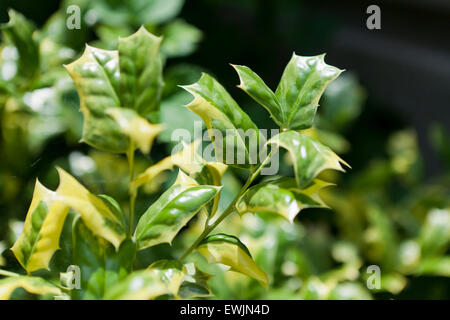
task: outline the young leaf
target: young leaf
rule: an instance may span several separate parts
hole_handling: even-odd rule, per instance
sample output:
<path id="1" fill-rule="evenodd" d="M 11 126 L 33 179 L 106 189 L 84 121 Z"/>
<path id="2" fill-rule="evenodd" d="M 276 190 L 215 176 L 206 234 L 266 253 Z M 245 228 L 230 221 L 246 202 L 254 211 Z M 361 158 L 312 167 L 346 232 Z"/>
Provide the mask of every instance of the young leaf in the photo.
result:
<path id="1" fill-rule="evenodd" d="M 14 291 L 19 288 L 23 288 L 28 292 L 32 294 L 39 295 L 58 295 L 62 294 L 61 290 L 57 287 L 41 278 L 37 277 L 23 276 L 13 276 L 15 277 L 10 277 L 0 280 L 0 300 L 8 300 Z"/>
<path id="2" fill-rule="evenodd" d="M 180 171 L 177 179 L 173 186 L 168 189 L 161 197 L 150 206 L 140 219 L 136 228 L 135 235 L 139 249 L 143 249 L 158 244 L 166 242 L 169 244 L 185 224 L 206 204 L 219 192 L 220 187 L 214 186 L 203 186 L 199 185 L 193 180 Z"/>
<path id="3" fill-rule="evenodd" d="M 203 73 L 200 79 L 195 83 L 191 85 L 181 87 L 192 94 L 194 98 L 186 107 L 193 112 L 200 116 L 207 126 L 210 137 L 214 144 L 216 159 L 221 162 L 234 166 L 243 168 L 247 168 L 258 163 L 259 148 L 264 144 L 264 137 L 260 135 L 257 127 L 250 118 L 239 106 L 220 83 L 207 74 Z"/>
<path id="4" fill-rule="evenodd" d="M 11 9 L 9 11 L 9 22 L 1 25 L 3 33 L 12 43 L 16 47 L 20 57 L 19 64 L 19 74 L 24 77 L 32 78 L 39 69 L 39 49 L 38 44 L 33 37 L 33 33 L 35 29 L 31 22 L 26 19 L 23 15 Z"/>
<path id="5" fill-rule="evenodd" d="M 231 270 L 242 273 L 257 280 L 266 290 L 268 286 L 268 278 L 264 271 L 259 268 L 253 260 L 250 253 L 245 245 L 236 237 L 224 234 L 216 234 L 206 238 L 201 242 L 197 248 L 197 251 L 207 259 L 209 263 L 219 263 L 231 267 Z"/>
<path id="6" fill-rule="evenodd" d="M 80 107 L 84 117 L 84 121 L 82 141 L 96 148 L 106 151 L 122 153 L 128 150 L 129 141 L 128 137 L 123 134 L 118 124 L 109 116 L 105 112 L 107 108 L 116 107 L 120 106 L 120 100 L 117 92 L 119 80 L 119 72 L 118 68 L 119 60 L 117 51 L 108 51 L 86 46 L 84 53 L 80 58 L 70 64 L 65 66 L 73 80 L 77 89 L 80 99 Z"/>
<path id="7" fill-rule="evenodd" d="M 153 270 L 157 274 L 158 274 L 160 279 L 167 284 L 168 289 L 171 295 L 176 296 L 178 295 L 178 291 L 185 275 L 185 269 L 183 265 L 179 261 L 173 260 L 158 260 L 150 265 L 146 270 Z"/>
<path id="8" fill-rule="evenodd" d="M 136 146 L 145 154 L 149 153 L 153 142 L 155 138 L 162 130 L 162 125 L 156 124 L 152 124 L 133 110 L 131 109 L 127 109 L 116 107 L 106 109 L 106 114 L 110 115 L 117 123 L 121 129 L 124 134 L 128 136 L 131 140 L 135 142 Z"/>
<path id="9" fill-rule="evenodd" d="M 28 273 L 41 269 L 47 269 L 50 261 L 54 253 L 59 247 L 59 240 L 66 216 L 69 210 L 67 205 L 57 200 L 56 192 L 47 189 L 36 180 L 35 188 L 31 204 L 26 217 L 23 231 L 11 249 L 19 262 Z"/>
<path id="10" fill-rule="evenodd" d="M 159 52 L 160 45 L 162 38 L 154 36 L 150 33 L 142 26 L 137 32 L 130 36 L 125 38 L 119 38 L 118 45 L 120 72 L 120 99 L 123 107 L 133 109 L 139 114 L 144 117 L 159 107 L 163 84 L 162 73 L 162 64 Z"/>
<path id="11" fill-rule="evenodd" d="M 275 93 L 268 88 L 259 76 L 246 66 L 234 66 L 240 77 L 240 83 L 239 87 L 249 94 L 252 98 L 268 110 L 275 122 L 282 128 L 297 130 L 306 129 L 312 126 L 318 105 L 318 103 L 326 87 L 329 83 L 339 76 L 342 71 L 332 66 L 328 65 L 324 62 L 324 55 L 309 57 L 304 57 L 294 54 L 285 69 Z"/>
<path id="12" fill-rule="evenodd" d="M 342 163 L 348 166 L 345 162 L 330 149 L 316 141 L 302 134 L 295 131 L 287 131 L 279 134 L 272 138 L 268 143 L 275 146 L 285 148 L 289 153 L 293 162 L 296 181 L 299 188 L 302 189 L 308 186 L 321 171 L 328 169 L 332 169 L 341 171 L 345 171 L 340 164 Z"/>
<path id="13" fill-rule="evenodd" d="M 332 184 L 316 179 L 312 183 L 310 186 L 302 190 L 298 189 L 295 179 L 286 177 L 281 179 L 267 181 L 252 187 L 243 194 L 236 204 L 237 211 L 241 214 L 248 212 L 256 213 L 263 212 L 267 212 L 277 214 L 288 220 L 292 223 L 298 213 L 305 208 L 319 207 L 326 208 L 326 204 L 322 201 L 319 195 L 319 190 Z"/>

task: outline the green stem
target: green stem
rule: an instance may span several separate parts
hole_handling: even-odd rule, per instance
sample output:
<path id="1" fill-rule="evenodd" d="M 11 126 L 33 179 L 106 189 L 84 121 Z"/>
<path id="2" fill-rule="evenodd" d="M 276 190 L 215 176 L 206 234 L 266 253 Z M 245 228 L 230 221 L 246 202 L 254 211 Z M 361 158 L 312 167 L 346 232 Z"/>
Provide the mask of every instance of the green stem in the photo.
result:
<path id="1" fill-rule="evenodd" d="M 211 225 L 207 225 L 204 230 L 197 239 L 188 249 L 181 257 L 179 260 L 181 261 L 185 259 L 200 243 L 203 239 L 209 235 L 224 219 L 232 213 L 234 213 L 235 205 L 238 200 L 244 193 L 259 174 L 262 169 L 267 163 L 271 159 L 272 151 L 266 158 L 257 169 L 256 171 L 250 173 L 250 175 L 243 187 L 240 190 L 238 194 L 225 210 Z"/>
<path id="2" fill-rule="evenodd" d="M 130 140 L 130 147 L 127 153 L 127 157 L 129 166 L 129 193 L 130 197 L 129 210 L 129 217 L 128 236 L 131 237 L 133 225 L 134 213 L 135 209 L 136 191 L 131 187 L 134 179 L 134 159 L 135 149 L 134 142 Z"/>

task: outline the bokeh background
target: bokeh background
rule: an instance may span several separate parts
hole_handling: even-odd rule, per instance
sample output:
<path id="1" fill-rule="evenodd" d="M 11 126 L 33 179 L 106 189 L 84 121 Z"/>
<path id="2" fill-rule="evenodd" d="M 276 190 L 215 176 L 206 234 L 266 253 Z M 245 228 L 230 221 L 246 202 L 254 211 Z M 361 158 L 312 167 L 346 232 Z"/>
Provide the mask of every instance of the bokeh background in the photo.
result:
<path id="1" fill-rule="evenodd" d="M 49 1 L 3 0 L 0 4 L 0 22 L 8 22 L 8 9 L 13 8 L 35 23 L 44 63 L 38 81 L 26 85 L 17 70 L 11 75 L 10 66 L 18 59 L 8 48 L 8 38 L 2 42 L 0 65 L 1 144 L 0 175 L 0 263 L 14 269 L 17 265 L 7 249 L 16 237 L 28 207 L 35 177 L 52 187 L 57 185 L 56 164 L 66 168 L 93 190 L 107 192 L 125 203 L 127 195 L 126 176 L 127 165 L 123 158 L 99 152 L 79 143 L 81 124 L 77 94 L 61 65 L 80 55 L 86 42 L 104 48 L 114 48 L 117 36 L 127 36 L 143 24 L 151 31 L 165 36 L 164 54 L 166 58 L 164 99 L 158 120 L 169 125 L 148 157 L 140 156 L 138 166 L 141 170 L 170 152 L 170 130 L 179 127 L 191 128 L 187 119 L 194 120 L 181 106 L 191 99 L 175 86 L 195 82 L 202 70 L 211 73 L 224 85 L 260 128 L 275 127 L 264 111 L 237 88 L 238 77 L 228 63 L 247 65 L 257 72 L 271 88 L 276 87 L 284 67 L 292 54 L 311 55 L 327 53 L 326 62 L 347 71 L 326 92 L 322 100 L 315 129 L 310 132 L 341 155 L 353 168 L 346 173 L 327 177 L 339 185 L 324 195 L 332 210 L 308 209 L 301 213 L 293 226 L 269 217 L 232 217 L 225 228 L 234 228 L 271 278 L 272 288 L 266 292 L 256 284 L 237 275 L 226 275 L 211 269 L 213 290 L 219 298 L 327 299 L 404 298 L 449 299 L 450 295 L 450 173 L 450 33 L 450 5 L 446 0 L 336 1 L 260 1 L 252 0 L 142 1 Z M 225 189 L 222 201 L 225 205 L 242 184 L 242 173 L 230 170 L 224 179 Z M 66 7 L 73 3 L 82 9 L 81 30 L 65 29 Z M 381 30 L 368 30 L 366 9 L 372 3 L 381 7 Z M 367 268 L 371 265 L 381 266 L 381 289 L 371 290 L 366 286 Z M 144 252 L 140 260 L 143 266 L 167 251 L 164 245 L 151 252 Z M 158 194 L 156 186 L 148 186 L 145 199 L 137 207 L 145 208 Z M 288 163 L 281 167 L 283 173 L 290 174 Z M 193 235 L 186 233 L 184 238 L 191 242 Z"/>

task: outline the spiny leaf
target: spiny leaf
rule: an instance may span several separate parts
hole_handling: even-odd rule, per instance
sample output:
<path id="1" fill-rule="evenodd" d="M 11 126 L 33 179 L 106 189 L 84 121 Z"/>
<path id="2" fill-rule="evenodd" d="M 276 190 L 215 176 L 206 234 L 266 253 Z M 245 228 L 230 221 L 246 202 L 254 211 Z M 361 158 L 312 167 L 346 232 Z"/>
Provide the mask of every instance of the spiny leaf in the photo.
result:
<path id="1" fill-rule="evenodd" d="M 207 126 L 210 137 L 214 144 L 216 159 L 221 162 L 234 166 L 244 168 L 248 168 L 258 163 L 258 157 L 260 149 L 264 143 L 264 137 L 260 135 L 257 127 L 250 118 L 239 106 L 220 83 L 207 74 L 203 73 L 200 79 L 194 84 L 187 86 L 182 86 L 185 90 L 192 94 L 194 98 L 186 107 L 193 112 L 200 116 Z"/>
<path id="2" fill-rule="evenodd" d="M 237 202 L 236 208 L 240 214 L 248 212 L 256 213 L 267 212 L 277 214 L 292 222 L 300 211 L 306 208 L 318 207 L 327 208 L 326 204 L 322 201 L 319 195 L 319 190 L 332 184 L 317 179 L 313 181 L 310 186 L 302 190 L 298 189 L 295 179 L 286 177 L 275 180 L 270 180 L 259 184 L 250 188 Z"/>
<path id="3" fill-rule="evenodd" d="M 257 280 L 261 285 L 267 289 L 268 285 L 268 278 L 264 271 L 259 268 L 253 260 L 247 247 L 236 237 L 224 234 L 216 234 L 218 235 L 213 235 L 206 238 L 200 243 L 196 250 L 206 258 L 209 263 L 219 263 L 231 267 L 231 270 L 242 273 Z"/>
<path id="4" fill-rule="evenodd" d="M 120 69 L 120 94 L 122 106 L 133 109 L 139 114 L 145 117 L 152 111 L 155 111 L 159 106 L 163 86 L 162 71 L 162 63 L 159 54 L 160 45 L 162 38 L 154 36 L 142 26 L 137 32 L 130 36 L 125 38 L 119 38 L 118 46 Z"/>
<path id="5" fill-rule="evenodd" d="M 302 189 L 306 187 L 315 179 L 318 174 L 324 170 L 329 169 L 344 171 L 341 165 L 341 163 L 348 165 L 329 148 L 310 138 L 295 131 L 287 131 L 279 134 L 272 138 L 268 143 L 274 146 L 285 148 L 289 153 L 293 162 L 296 180 L 299 188 Z"/>
<path id="6" fill-rule="evenodd" d="M 14 277 L 10 277 L 0 280 L 0 300 L 5 300 L 9 299 L 11 295 L 16 289 L 21 288 L 25 289 L 29 293 L 37 295 L 58 295 L 62 294 L 61 290 L 57 287 L 43 279 L 38 277 L 22 276 L 16 276 Z"/>
<path id="7" fill-rule="evenodd" d="M 140 219 L 136 228 L 135 235 L 139 249 L 143 249 L 158 244 L 166 242 L 169 244 L 185 224 L 206 204 L 219 192 L 220 187 L 214 186 L 203 186 L 199 185 L 193 180 L 180 171 L 176 182 L 156 201 L 150 206 Z"/>
<path id="8" fill-rule="evenodd" d="M 23 231 L 11 249 L 19 262 L 28 273 L 41 269 L 47 269 L 50 261 L 55 251 L 59 249 L 59 240 L 67 213 L 70 208 L 64 203 L 57 200 L 56 192 L 47 189 L 36 180 L 35 188 L 31 204 L 26 217 Z"/>
<path id="9" fill-rule="evenodd" d="M 318 103 L 326 87 L 329 83 L 339 76 L 342 71 L 332 66 L 328 65 L 324 62 L 324 55 L 309 57 L 304 57 L 294 54 L 285 69 L 275 93 L 270 89 L 267 86 L 259 76 L 246 66 L 234 66 L 240 77 L 240 83 L 239 87 L 249 94 L 252 98 L 268 110 L 274 120 L 281 128 L 298 130 L 302 129 L 306 129 L 312 126 L 318 105 Z"/>

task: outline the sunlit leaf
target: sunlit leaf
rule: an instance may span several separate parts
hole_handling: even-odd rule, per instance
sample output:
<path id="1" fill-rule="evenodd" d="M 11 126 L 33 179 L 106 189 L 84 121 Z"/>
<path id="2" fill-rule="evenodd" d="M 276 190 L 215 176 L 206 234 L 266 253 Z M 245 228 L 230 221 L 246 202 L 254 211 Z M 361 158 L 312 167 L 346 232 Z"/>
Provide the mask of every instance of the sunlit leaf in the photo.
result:
<path id="1" fill-rule="evenodd" d="M 27 214 L 23 231 L 20 236 L 11 249 L 19 262 L 27 272 L 32 272 L 41 269 L 48 268 L 51 259 L 54 253 L 59 247 L 59 239 L 69 207 L 64 203 L 58 200 L 57 193 L 47 189 L 36 180 L 35 188 L 32 201 Z"/>
<path id="2" fill-rule="evenodd" d="M 171 243 L 173 239 L 187 222 L 206 204 L 219 192 L 220 187 L 199 185 L 193 180 L 180 171 L 178 177 L 173 186 L 168 189 L 163 195 L 150 206 L 140 219 L 136 228 L 135 235 L 139 249 L 143 249 L 164 242 Z"/>
<path id="3" fill-rule="evenodd" d="M 0 300 L 5 300 L 9 299 L 11 295 L 16 289 L 21 288 L 25 289 L 29 293 L 37 295 L 60 295 L 61 291 L 58 287 L 41 278 L 37 277 L 21 276 L 17 276 L 13 277 L 10 277 L 0 280 Z"/>
<path id="4" fill-rule="evenodd" d="M 284 148 L 288 151 L 292 159 L 297 183 L 298 187 L 302 189 L 308 186 L 318 174 L 327 169 L 331 169 L 344 171 L 341 165 L 341 163 L 347 164 L 329 148 L 310 138 L 295 131 L 287 131 L 279 134 L 271 139 L 268 143 L 272 145 Z"/>
<path id="5" fill-rule="evenodd" d="M 186 107 L 193 112 L 200 116 L 206 125 L 211 139 L 214 144 L 216 160 L 234 166 L 247 168 L 258 163 L 260 149 L 264 142 L 264 137 L 260 135 L 257 127 L 243 110 L 239 106 L 220 83 L 210 76 L 204 73 L 196 83 L 182 87 L 192 94 L 194 98 Z"/>
<path id="6" fill-rule="evenodd" d="M 281 128 L 298 130 L 308 128 L 312 126 L 320 98 L 329 82 L 335 79 L 342 71 L 332 66 L 328 65 L 324 62 L 324 55 L 309 57 L 304 57 L 294 54 L 285 69 L 275 93 L 267 87 L 261 78 L 249 68 L 245 66 L 234 66 L 240 77 L 240 83 L 239 87 L 246 92 L 261 105 L 268 110 L 274 120 Z"/>
<path id="7" fill-rule="evenodd" d="M 264 271 L 259 268 L 253 260 L 250 253 L 245 245 L 237 238 L 233 236 L 222 234 L 217 234 L 205 238 L 199 245 L 196 250 L 206 258 L 209 263 L 219 263 L 230 267 L 232 271 L 239 272 L 257 280 L 261 285 L 267 289 L 268 285 L 268 278 Z"/>
<path id="8" fill-rule="evenodd" d="M 237 202 L 236 208 L 240 214 L 248 212 L 258 213 L 259 212 L 267 212 L 277 214 L 292 222 L 300 211 L 306 208 L 319 207 L 327 207 L 320 197 L 318 192 L 323 188 L 332 184 L 319 180 L 314 180 L 312 184 L 303 190 L 298 189 L 295 179 L 291 178 L 282 178 L 280 179 L 267 181 L 250 188 Z"/>

